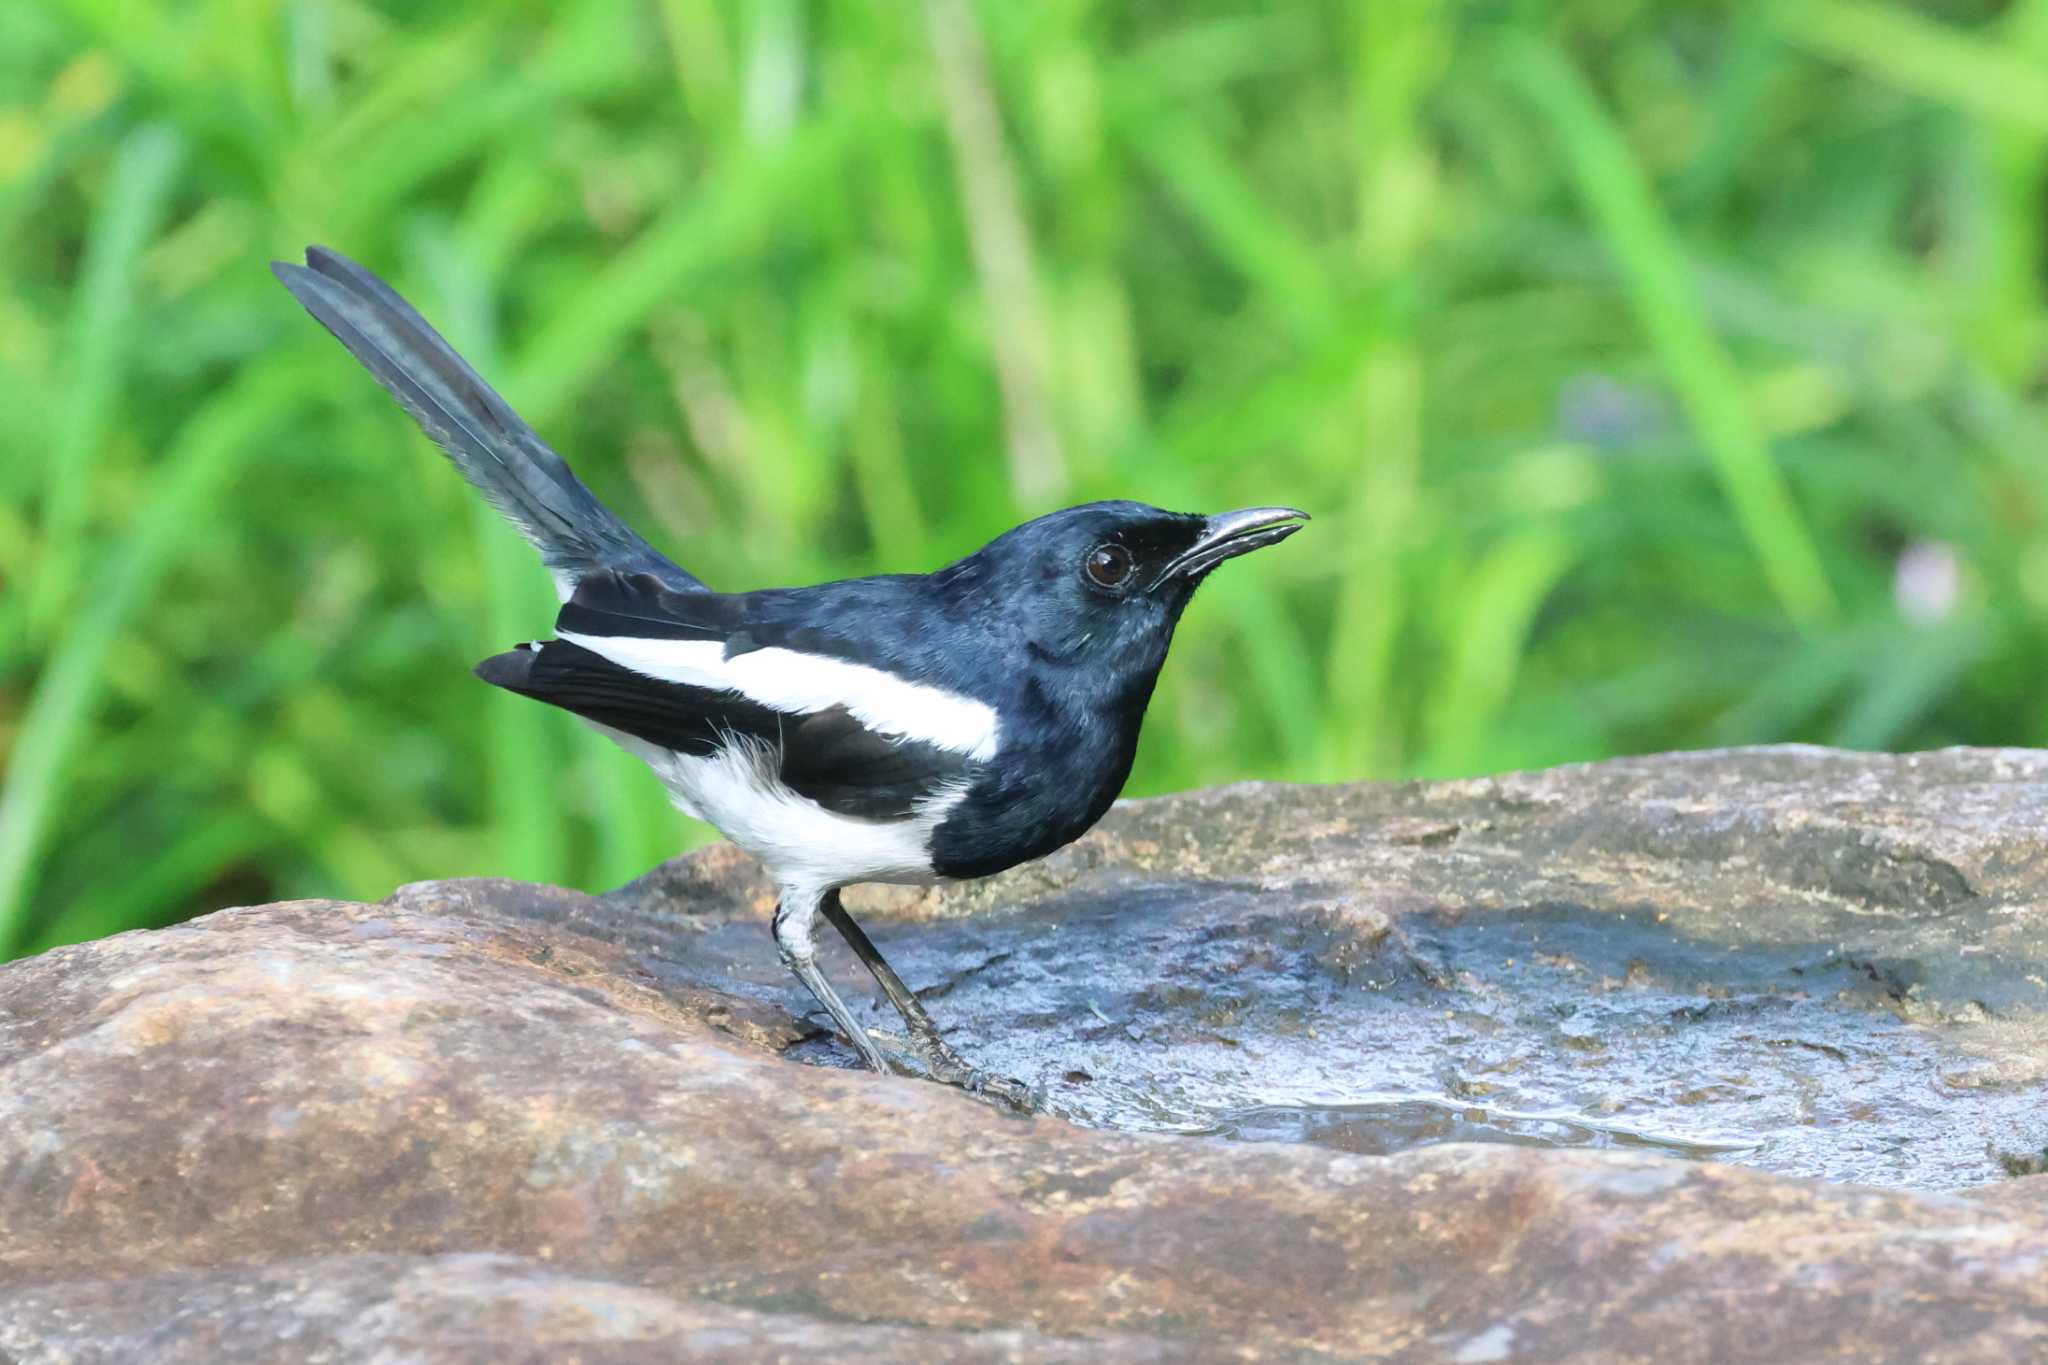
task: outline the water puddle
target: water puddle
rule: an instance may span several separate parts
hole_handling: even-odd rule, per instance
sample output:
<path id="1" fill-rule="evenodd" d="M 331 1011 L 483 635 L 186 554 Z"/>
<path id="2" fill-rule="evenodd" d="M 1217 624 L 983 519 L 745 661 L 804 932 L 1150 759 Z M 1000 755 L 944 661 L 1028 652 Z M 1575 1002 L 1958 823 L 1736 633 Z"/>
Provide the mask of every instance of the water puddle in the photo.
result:
<path id="1" fill-rule="evenodd" d="M 1831 943 L 1700 943 L 1654 913 L 1549 905 L 1455 913 L 1413 910 L 1377 943 L 1247 886 L 1186 882 L 1064 894 L 1009 915 L 910 924 L 876 921 L 870 932 L 968 1058 L 1037 1087 L 1046 1111 L 1083 1125 L 1260 1142 L 1302 1142 L 1376 1155 L 1447 1141 L 1651 1149 L 1702 1161 L 1737 1162 L 1785 1174 L 1920 1189 L 1960 1188 L 2006 1178 L 2005 1157 L 2037 1157 L 2048 1144 L 2048 1071 L 1992 1067 L 1968 1046 L 1972 1021 L 2029 1027 L 1965 1000 L 1934 1008 L 1919 984 L 1934 975 L 1913 956 L 1850 961 Z M 777 964 L 758 922 L 710 926 L 646 965 L 660 976 L 714 982 L 808 1013 L 810 1003 Z M 849 952 L 826 944 L 821 959 L 863 1021 L 887 1047 L 898 1024 Z M 814 1065 L 854 1064 L 817 1016 L 820 1032 L 790 1054 Z M 1997 1055 L 2028 1055 L 2024 1032 Z"/>
<path id="2" fill-rule="evenodd" d="M 1652 1149 L 1698 1160 L 1739 1162 L 1787 1174 L 1918 1188 L 1956 1188 L 2002 1178 L 1999 1152 L 2037 1152 L 2048 1139 L 2048 1096 L 2040 1085 L 1979 1086 L 1966 1079 L 1977 1063 L 1943 1032 L 1905 1024 L 1889 1006 L 1882 974 L 1819 945 L 1761 948 L 1690 943 L 1653 917 L 1547 907 L 1455 919 L 1404 918 L 1401 932 L 1362 962 L 1299 914 L 1272 914 L 1253 892 L 1180 886 L 1135 907 L 1131 890 L 1096 902 L 1080 897 L 1011 918 L 881 928 L 876 939 L 925 997 L 961 1051 L 988 1068 L 1041 1086 L 1048 1111 L 1089 1126 L 1314 1144 L 1371 1155 L 1447 1141 Z M 864 998 L 862 1018 L 890 1033 L 893 1019 Z M 838 957 L 829 969 L 851 983 L 860 969 Z M 821 1040 L 804 1050 L 819 1061 L 837 1045 Z"/>
<path id="3" fill-rule="evenodd" d="M 1701 1160 L 1752 1152 L 1762 1145 L 1762 1138 L 1696 1136 L 1595 1120 L 1567 1111 L 1537 1113 L 1474 1105 L 1441 1096 L 1384 1095 L 1319 1106 L 1259 1106 L 1220 1115 L 1216 1123 L 1190 1132 L 1248 1142 L 1312 1143 L 1359 1154 L 1384 1155 L 1421 1145 L 1448 1142 L 1498 1142 L 1518 1145 L 1646 1149 Z"/>

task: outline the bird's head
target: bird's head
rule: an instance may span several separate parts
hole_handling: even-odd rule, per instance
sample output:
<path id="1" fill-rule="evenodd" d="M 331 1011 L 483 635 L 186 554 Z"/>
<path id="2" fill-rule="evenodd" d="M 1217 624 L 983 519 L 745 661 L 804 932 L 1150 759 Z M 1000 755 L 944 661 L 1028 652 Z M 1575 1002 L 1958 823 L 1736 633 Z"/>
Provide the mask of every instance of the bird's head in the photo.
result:
<path id="1" fill-rule="evenodd" d="M 976 575 L 1039 661 L 1084 667 L 1109 680 L 1119 675 L 1148 678 L 1162 663 L 1175 626 L 1197 585 L 1222 561 L 1281 541 L 1299 529 L 1308 515 L 1292 508 L 1256 507 L 1207 516 L 1169 512 L 1132 501 L 1089 503 L 1043 516 L 1009 531 L 955 568 L 984 570 Z"/>

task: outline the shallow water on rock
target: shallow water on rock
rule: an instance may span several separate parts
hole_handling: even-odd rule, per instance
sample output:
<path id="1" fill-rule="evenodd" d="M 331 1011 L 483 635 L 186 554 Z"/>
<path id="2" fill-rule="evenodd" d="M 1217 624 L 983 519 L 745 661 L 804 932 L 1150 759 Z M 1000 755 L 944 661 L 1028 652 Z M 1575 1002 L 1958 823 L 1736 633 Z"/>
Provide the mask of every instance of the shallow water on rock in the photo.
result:
<path id="1" fill-rule="evenodd" d="M 1271 913 L 1250 888 L 1176 886 L 1056 899 L 1014 917 L 876 927 L 877 942 L 928 1003 L 958 1049 L 984 1067 L 1040 1086 L 1046 1110 L 1086 1125 L 1325 1145 L 1375 1155 L 1447 1140 L 1647 1149 L 1835 1180 L 1926 1188 L 1964 1187 L 2002 1177 L 1999 1153 L 2037 1153 L 2048 1138 L 2048 1100 L 2040 1085 L 1973 1084 L 1982 1065 L 1942 1032 L 1901 1021 L 1894 964 L 1844 961 L 1831 947 L 1699 944 L 1651 915 L 1546 907 L 1454 917 L 1411 915 L 1373 950 L 1299 912 Z M 879 1034 L 894 1034 L 894 1018 L 860 989 L 857 1009 Z M 814 1062 L 843 1059 L 837 1043 L 822 1035 L 796 1050 Z M 834 954 L 827 969 L 851 986 L 863 977 L 852 958 Z"/>

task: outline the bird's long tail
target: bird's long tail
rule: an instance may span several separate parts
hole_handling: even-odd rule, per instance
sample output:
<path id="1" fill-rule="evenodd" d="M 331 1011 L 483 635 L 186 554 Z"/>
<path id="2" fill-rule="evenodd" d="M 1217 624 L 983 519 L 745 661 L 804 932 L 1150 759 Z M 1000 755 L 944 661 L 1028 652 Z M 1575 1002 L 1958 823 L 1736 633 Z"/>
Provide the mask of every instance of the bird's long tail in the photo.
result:
<path id="1" fill-rule="evenodd" d="M 273 261 L 272 271 L 310 313 L 353 353 L 496 509 L 516 525 L 541 556 L 565 601 L 583 575 L 603 569 L 650 573 L 675 590 L 700 590 L 703 584 L 657 552 L 598 501 L 566 464 L 400 295 L 370 271 L 331 250 L 308 247 L 305 266 Z"/>

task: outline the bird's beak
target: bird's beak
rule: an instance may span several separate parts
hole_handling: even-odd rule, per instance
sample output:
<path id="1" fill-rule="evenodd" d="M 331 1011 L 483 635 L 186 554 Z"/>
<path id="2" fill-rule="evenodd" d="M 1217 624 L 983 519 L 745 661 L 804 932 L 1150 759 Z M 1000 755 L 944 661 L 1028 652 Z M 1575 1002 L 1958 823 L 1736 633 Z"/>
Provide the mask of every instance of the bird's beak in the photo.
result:
<path id="1" fill-rule="evenodd" d="M 1155 583 L 1154 588 L 1177 576 L 1194 577 L 1226 559 L 1283 541 L 1310 519 L 1304 511 L 1283 507 L 1256 507 L 1207 516 L 1194 543 L 1166 566 Z"/>

